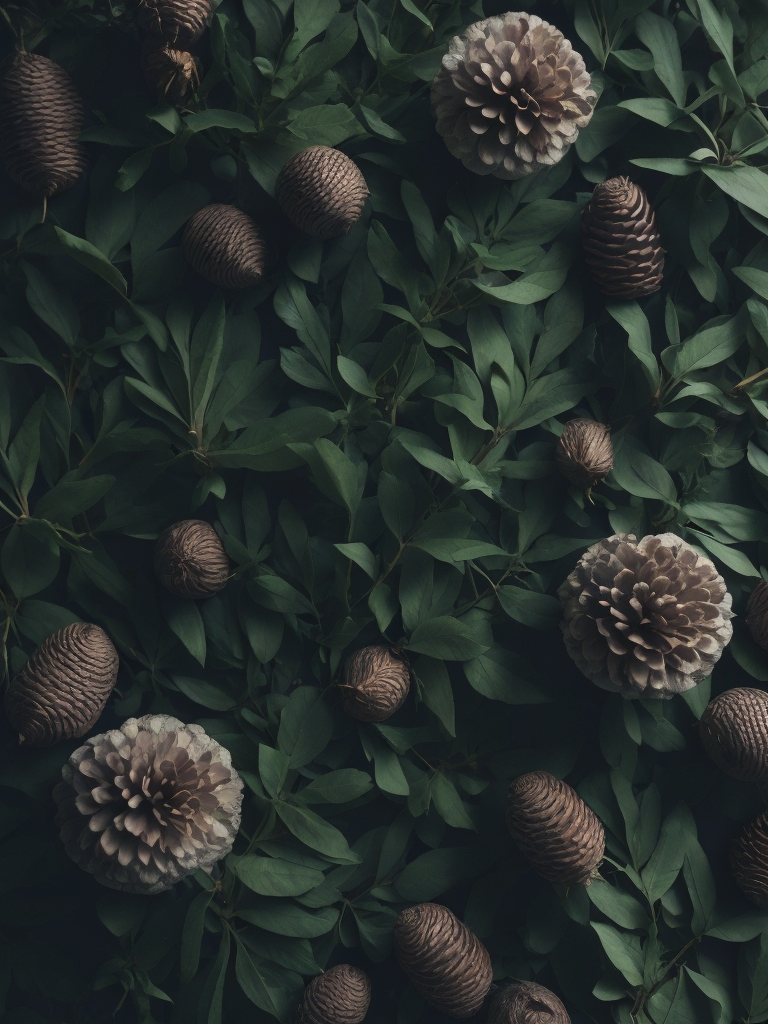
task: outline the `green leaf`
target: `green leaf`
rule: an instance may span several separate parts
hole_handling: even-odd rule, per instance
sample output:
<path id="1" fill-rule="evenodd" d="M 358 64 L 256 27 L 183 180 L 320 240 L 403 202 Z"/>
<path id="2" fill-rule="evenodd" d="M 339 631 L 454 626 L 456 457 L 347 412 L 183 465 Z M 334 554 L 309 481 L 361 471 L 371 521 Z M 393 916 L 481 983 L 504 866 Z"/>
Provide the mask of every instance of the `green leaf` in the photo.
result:
<path id="1" fill-rule="evenodd" d="M 304 801 L 312 803 L 344 803 L 356 800 L 365 795 L 372 789 L 372 780 L 367 773 L 351 768 L 346 768 L 332 771 L 315 779 L 298 794 Z"/>
<path id="2" fill-rule="evenodd" d="M 648 863 L 643 870 L 641 876 L 650 902 L 654 903 L 666 893 L 678 876 L 683 865 L 690 820 L 690 813 L 687 808 L 679 804 L 667 816 L 662 823 L 659 841 Z"/>
<path id="3" fill-rule="evenodd" d="M 756 167 L 731 165 L 725 166 L 702 164 L 701 169 L 703 173 L 728 195 L 751 210 L 763 217 L 768 217 L 768 190 L 766 186 L 767 177 L 765 172 Z"/>
<path id="4" fill-rule="evenodd" d="M 322 884 L 325 879 L 321 871 L 263 855 L 254 854 L 236 858 L 234 866 L 235 873 L 246 886 L 260 895 L 282 897 L 299 896 Z"/>
<path id="5" fill-rule="evenodd" d="M 67 290 L 50 277 L 42 273 L 30 263 L 24 262 L 23 267 L 27 281 L 26 298 L 30 306 L 43 322 L 55 332 L 70 347 L 75 345 L 80 329 L 80 318 L 76 308 Z"/>
<path id="6" fill-rule="evenodd" d="M 288 131 L 298 138 L 310 144 L 317 145 L 335 146 L 356 135 L 362 134 L 364 130 L 349 107 L 342 103 L 313 106 L 299 110 L 286 125 Z"/>
<path id="7" fill-rule="evenodd" d="M 413 860 L 397 875 L 394 881 L 395 888 L 403 899 L 413 902 L 429 901 L 450 889 L 460 881 L 482 872 L 488 855 L 476 846 L 445 847 L 427 852 Z"/>
<path id="8" fill-rule="evenodd" d="M 402 541 L 412 525 L 415 511 L 415 497 L 411 488 L 407 482 L 400 477 L 386 471 L 382 471 L 379 477 L 378 486 L 378 502 L 382 515 L 387 526 L 398 540 Z"/>
<path id="9" fill-rule="evenodd" d="M 439 616 L 420 624 L 414 630 L 407 644 L 403 645 L 405 649 L 443 660 L 464 661 L 477 657 L 487 651 L 491 645 L 490 630 L 483 630 L 476 623 L 472 625 L 451 616 Z"/>
<path id="10" fill-rule="evenodd" d="M 14 524 L 5 538 L 0 555 L 0 568 L 7 584 L 15 597 L 20 600 L 38 593 L 52 583 L 58 573 L 60 561 L 59 550 L 50 531 L 46 529 L 39 531 L 31 520 L 21 523 Z"/>
<path id="11" fill-rule="evenodd" d="M 690 338 L 679 345 L 669 347 L 661 353 L 661 359 L 668 372 L 676 379 L 680 379 L 690 372 L 718 364 L 728 358 L 737 350 L 743 339 L 743 324 L 740 316 L 722 316 L 716 318 Z"/>
<path id="12" fill-rule="evenodd" d="M 184 646 L 195 659 L 204 667 L 206 656 L 206 644 L 205 629 L 200 611 L 193 601 L 164 595 L 163 602 L 163 610 L 166 621 L 173 632 L 181 641 Z"/>
<path id="13" fill-rule="evenodd" d="M 616 967 L 631 986 L 641 986 L 643 982 L 643 968 L 644 962 L 638 938 L 620 931 L 611 925 L 595 922 L 590 922 L 591 926 L 597 934 L 603 948 L 612 964 Z"/>
<path id="14" fill-rule="evenodd" d="M 346 864 L 359 863 L 361 857 L 351 851 L 343 834 L 337 829 L 318 815 L 304 807 L 300 807 L 277 800 L 274 805 L 278 815 L 293 835 L 311 849 L 316 850 L 335 862 Z"/>
<path id="15" fill-rule="evenodd" d="M 184 127 L 188 130 L 195 133 L 212 128 L 222 128 L 231 131 L 240 131 L 246 133 L 256 133 L 258 130 L 252 120 L 246 116 L 230 110 L 212 108 L 188 115 L 183 121 Z"/>
<path id="16" fill-rule="evenodd" d="M 65 231 L 59 227 L 54 227 L 55 234 L 63 250 L 74 260 L 101 278 L 123 296 L 127 296 L 127 284 L 125 278 L 99 250 L 89 242 Z"/>
<path id="17" fill-rule="evenodd" d="M 436 810 L 447 824 L 455 827 L 475 830 L 474 824 L 466 812 L 462 801 L 455 787 L 446 776 L 438 772 L 433 778 L 430 785 L 431 795 Z"/>
<path id="18" fill-rule="evenodd" d="M 282 899 L 265 899 L 258 902 L 258 910 L 236 910 L 237 916 L 267 931 L 281 935 L 302 938 L 315 938 L 327 934 L 335 925 L 339 916 L 339 911 L 331 907 L 312 910 Z"/>
<path id="19" fill-rule="evenodd" d="M 368 546 L 360 542 L 352 543 L 335 543 L 334 547 L 356 564 L 362 568 L 371 579 L 376 580 L 378 572 L 377 565 L 377 560 Z"/>
<path id="20" fill-rule="evenodd" d="M 675 104 L 681 108 L 685 106 L 686 89 L 684 80 L 680 47 L 674 25 L 666 18 L 645 10 L 636 18 L 635 30 L 638 37 L 653 55 L 655 72 L 666 88 Z"/>
<path id="21" fill-rule="evenodd" d="M 259 776 L 266 789 L 273 798 L 278 796 L 282 790 L 290 767 L 290 760 L 286 754 L 279 750 L 270 747 L 264 744 L 259 744 Z"/>
<path id="22" fill-rule="evenodd" d="M 346 508 L 350 515 L 354 514 L 361 497 L 361 488 L 357 469 L 355 465 L 344 452 L 329 440 L 321 438 L 312 445 L 304 444 L 289 444 L 288 447 L 300 454 L 310 466 L 315 482 L 322 492 L 333 501 Z"/>
<path id="23" fill-rule="evenodd" d="M 657 360 L 653 352 L 650 325 L 647 317 L 640 308 L 636 300 L 619 303 L 610 303 L 606 305 L 606 311 L 627 331 L 629 348 L 641 363 L 644 369 L 646 377 L 653 391 L 658 387 L 660 373 Z"/>
<path id="24" fill-rule="evenodd" d="M 420 684 L 420 691 L 425 703 L 442 723 L 448 733 L 452 736 L 456 736 L 455 711 L 453 693 L 448 672 L 443 662 L 434 659 L 420 658 L 416 666 L 415 671 Z"/>
<path id="25" fill-rule="evenodd" d="M 544 630 L 556 627 L 562 617 L 562 610 L 560 602 L 555 598 L 545 594 L 541 594 L 521 587 L 506 585 L 497 589 L 497 595 L 502 608 L 511 618 L 533 628 Z"/>
<path id="26" fill-rule="evenodd" d="M 333 730 L 333 719 L 328 707 L 321 697 L 319 688 L 314 687 L 301 686 L 294 690 L 287 704 L 281 714 L 277 740 L 279 750 L 289 758 L 290 767 L 299 768 L 312 762 L 327 746 Z"/>
<path id="27" fill-rule="evenodd" d="M 591 884 L 586 888 L 586 892 L 591 902 L 612 921 L 624 929 L 648 929 L 649 919 L 647 912 L 635 898 L 610 884 L 602 878 L 592 880 Z"/>
<path id="28" fill-rule="evenodd" d="M 115 482 L 115 476 L 101 475 L 82 480 L 63 478 L 46 494 L 41 497 L 34 509 L 35 518 L 51 520 L 58 523 L 66 522 L 95 505 L 111 488 Z"/>
<path id="29" fill-rule="evenodd" d="M 198 893 L 191 903 L 184 922 L 184 926 L 181 933 L 180 954 L 180 980 L 183 985 L 187 985 L 194 978 L 198 971 L 206 911 L 213 897 L 213 890 Z"/>
<path id="30" fill-rule="evenodd" d="M 234 932 L 236 944 L 235 974 L 238 984 L 248 999 L 261 1009 L 281 1021 L 285 1020 L 291 1006 L 291 998 L 285 987 L 285 979 L 267 966 L 261 959 L 250 952 L 235 931 Z"/>
<path id="31" fill-rule="evenodd" d="M 612 475 L 617 484 L 630 494 L 663 501 L 674 506 L 677 505 L 677 492 L 673 479 L 664 467 L 651 457 L 627 444 L 615 447 Z"/>
<path id="32" fill-rule="evenodd" d="M 337 367 L 340 375 L 345 382 L 357 393 L 373 398 L 378 398 L 375 387 L 369 382 L 368 377 L 365 371 L 359 364 L 344 356 L 340 355 L 337 358 Z"/>
<path id="33" fill-rule="evenodd" d="M 477 658 L 465 662 L 464 669 L 466 677 L 473 689 L 490 699 L 502 701 L 509 704 L 532 704 L 548 702 L 555 699 L 555 694 L 531 665 L 518 655 L 495 643 L 486 653 Z"/>
<path id="34" fill-rule="evenodd" d="M 206 681 L 184 676 L 173 675 L 173 681 L 179 690 L 196 703 L 214 710 L 224 711 L 232 709 L 236 704 L 232 697 L 220 690 L 211 683 Z"/>

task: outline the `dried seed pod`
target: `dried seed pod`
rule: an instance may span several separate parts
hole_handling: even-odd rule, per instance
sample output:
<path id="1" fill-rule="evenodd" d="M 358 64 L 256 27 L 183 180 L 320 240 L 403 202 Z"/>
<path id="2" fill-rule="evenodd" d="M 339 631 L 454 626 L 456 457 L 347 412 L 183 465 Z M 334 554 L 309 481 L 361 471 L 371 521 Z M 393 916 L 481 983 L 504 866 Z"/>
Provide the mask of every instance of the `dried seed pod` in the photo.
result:
<path id="1" fill-rule="evenodd" d="M 298 1010 L 298 1024 L 361 1024 L 369 1008 L 371 997 L 371 983 L 365 971 L 347 964 L 340 964 L 331 968 L 312 980 L 307 987 Z"/>
<path id="2" fill-rule="evenodd" d="M 589 885 L 603 859 L 605 842 L 604 829 L 596 815 L 569 785 L 544 771 L 534 771 L 518 777 L 511 783 L 506 813 L 507 825 L 520 850 L 532 863 L 536 871 L 547 880 L 565 885 L 580 884 Z"/>
<path id="3" fill-rule="evenodd" d="M 746 615 L 746 623 L 755 642 L 764 649 L 768 650 L 768 585 L 761 580 L 752 592 L 747 604 Z"/>
<path id="4" fill-rule="evenodd" d="M 148 85 L 157 91 L 159 99 L 164 99 L 175 105 L 181 105 L 200 83 L 196 59 L 188 52 L 174 49 L 166 45 L 161 47 L 152 46 L 144 49 L 142 56 L 142 70 Z"/>
<path id="5" fill-rule="evenodd" d="M 17 54 L 0 87 L 0 137 L 5 168 L 10 177 L 26 189 L 48 198 L 73 186 L 85 171 L 87 160 L 85 149 L 78 140 L 84 117 L 82 101 L 69 75 L 56 63 L 38 54 L 22 52 Z"/>
<path id="6" fill-rule="evenodd" d="M 379 722 L 387 719 L 402 705 L 410 690 L 410 675 L 408 667 L 397 648 L 373 645 L 360 649 L 348 658 L 344 668 L 343 681 L 339 686 L 346 694 L 343 710 L 354 718 L 369 722 Z"/>
<path id="7" fill-rule="evenodd" d="M 565 1007 L 559 998 L 547 988 L 532 982 L 525 981 L 509 986 L 500 993 L 491 1006 L 489 1024 L 572 1024 Z"/>
<path id="8" fill-rule="evenodd" d="M 203 34 L 210 20 L 212 12 L 210 0 L 140 0 L 138 19 L 139 25 L 146 33 L 159 41 L 177 49 L 186 50 L 195 44 Z"/>
<path id="9" fill-rule="evenodd" d="M 403 970 L 430 1005 L 451 1017 L 462 1019 L 470 1017 L 478 1011 L 484 1001 L 492 981 L 492 968 L 489 954 L 478 938 L 444 906 L 431 903 L 426 903 L 404 910 L 399 914 L 394 931 L 394 945 L 397 958 Z"/>
<path id="10" fill-rule="evenodd" d="M 734 843 L 731 852 L 731 863 L 736 882 L 750 900 L 761 908 L 768 909 L 768 811 L 766 811 L 745 828 Z"/>
<path id="11" fill-rule="evenodd" d="M 756 781 L 768 778 L 768 693 L 753 687 L 739 687 L 725 691 L 709 703 L 699 722 L 699 734 L 706 752 L 719 767 L 730 776 L 741 780 Z"/>
<path id="12" fill-rule="evenodd" d="M 266 251 L 258 227 L 251 217 L 234 206 L 225 204 L 212 204 L 203 208 L 191 217 L 186 226 L 182 241 L 182 252 L 185 259 L 194 270 L 213 284 L 225 288 L 245 288 L 254 286 L 261 278 L 265 267 Z"/>
<path id="13" fill-rule="evenodd" d="M 586 490 L 592 487 L 611 471 L 613 464 L 613 452 L 609 426 L 586 418 L 575 418 L 566 422 L 555 449 L 555 458 L 558 468 L 564 477 L 576 486 Z"/>
<path id="14" fill-rule="evenodd" d="M 209 523 L 199 520 L 184 520 L 169 527 L 163 532 L 157 542 L 154 555 L 154 566 L 157 577 L 164 587 L 177 596 L 195 600 L 207 598 L 222 589 L 228 580 L 230 572 L 229 560 L 218 536 Z"/>
<path id="15" fill-rule="evenodd" d="M 91 623 L 74 623 L 52 634 L 33 653 L 13 681 L 6 697 L 7 714 L 19 734 L 19 742 L 38 747 L 47 746 L 68 738 L 82 736 L 97 722 L 116 682 L 119 664 L 117 651 L 103 629 Z"/>
<path id="16" fill-rule="evenodd" d="M 345 233 L 359 220 L 369 191 L 362 173 L 354 162 L 339 150 L 326 146 L 312 146 L 292 156 L 280 171 L 275 188 L 275 196 L 285 215 L 301 230 L 319 239 L 329 239 Z"/>

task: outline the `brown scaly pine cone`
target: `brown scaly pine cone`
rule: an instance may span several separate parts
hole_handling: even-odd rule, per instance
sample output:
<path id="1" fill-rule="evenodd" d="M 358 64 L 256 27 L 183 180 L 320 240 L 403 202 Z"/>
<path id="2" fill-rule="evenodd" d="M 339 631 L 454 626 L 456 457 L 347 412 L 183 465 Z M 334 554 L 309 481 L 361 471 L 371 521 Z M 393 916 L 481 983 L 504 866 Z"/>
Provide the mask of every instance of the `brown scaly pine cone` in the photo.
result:
<path id="1" fill-rule="evenodd" d="M 154 566 L 157 577 L 164 587 L 177 596 L 194 600 L 204 599 L 216 593 L 224 587 L 230 575 L 230 564 L 223 546 L 214 529 L 206 522 L 199 520 L 185 520 L 169 527 L 163 532 L 157 542 L 154 555 Z"/>
<path id="2" fill-rule="evenodd" d="M 555 449 L 555 460 L 560 472 L 569 482 L 582 489 L 586 490 L 591 488 L 611 471 L 613 464 L 613 450 L 609 427 L 587 418 L 575 418 L 566 422 Z"/>
<path id="3" fill-rule="evenodd" d="M 747 826 L 733 844 L 731 852 L 731 864 L 737 884 L 751 901 L 763 909 L 768 909 L 768 810 Z"/>
<path id="4" fill-rule="evenodd" d="M 297 1024 L 361 1024 L 365 1017 L 371 1001 L 371 983 L 365 971 L 347 964 L 340 964 L 331 968 L 312 980 L 307 987 L 298 1010 Z"/>
<path id="5" fill-rule="evenodd" d="M 768 586 L 762 579 L 752 592 L 747 604 L 746 617 L 746 623 L 755 642 L 764 649 L 768 651 Z"/>
<path id="6" fill-rule="evenodd" d="M 719 767 L 730 776 L 747 781 L 758 781 L 768 778 L 768 693 L 753 687 L 739 687 L 725 691 L 709 703 L 699 722 L 699 734 L 706 752 Z"/>
<path id="7" fill-rule="evenodd" d="M 191 53 L 171 48 L 167 45 L 159 47 L 152 45 L 144 49 L 142 56 L 142 70 L 147 84 L 156 91 L 159 99 L 164 100 L 176 106 L 181 106 L 199 85 L 199 75 L 196 61 Z"/>
<path id="8" fill-rule="evenodd" d="M 266 249 L 258 227 L 251 217 L 234 206 L 225 204 L 212 204 L 203 208 L 191 217 L 185 229 L 181 245 L 183 255 L 187 263 L 198 273 L 213 284 L 223 288 L 240 289 L 254 286 L 261 280 L 266 264 Z"/>
<path id="9" fill-rule="evenodd" d="M 509 986 L 501 992 L 492 1004 L 488 1024 L 571 1024 L 570 1018 L 563 1003 L 555 994 L 545 987 L 529 981 L 525 981 Z"/>
<path id="10" fill-rule="evenodd" d="M 140 0 L 138 15 L 138 22 L 143 31 L 158 41 L 159 45 L 166 44 L 174 49 L 187 51 L 200 39 L 210 22 L 212 11 L 210 0 Z"/>
<path id="11" fill-rule="evenodd" d="M 373 645 L 358 650 L 348 658 L 345 664 L 342 683 L 337 687 L 345 693 L 343 710 L 352 717 L 367 722 L 381 722 L 390 717 L 405 701 L 410 689 L 410 672 L 398 648 Z"/>
<path id="12" fill-rule="evenodd" d="M 339 150 L 326 146 L 312 146 L 292 156 L 283 167 L 276 182 L 275 195 L 278 203 L 286 216 L 301 230 L 314 237 L 325 240 L 347 233 L 360 217 L 369 191 L 362 173 L 354 162 Z"/>

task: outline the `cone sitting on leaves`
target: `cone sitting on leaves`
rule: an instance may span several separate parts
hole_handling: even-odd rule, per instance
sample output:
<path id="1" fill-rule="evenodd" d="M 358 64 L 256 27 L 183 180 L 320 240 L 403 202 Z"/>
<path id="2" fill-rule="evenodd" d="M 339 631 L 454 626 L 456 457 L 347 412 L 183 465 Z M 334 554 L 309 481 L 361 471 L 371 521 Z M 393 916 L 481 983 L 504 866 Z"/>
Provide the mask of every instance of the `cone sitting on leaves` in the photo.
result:
<path id="1" fill-rule="evenodd" d="M 747 781 L 759 781 L 768 777 L 768 693 L 753 687 L 739 687 L 725 691 L 709 703 L 699 722 L 699 734 L 706 752 L 719 767 L 730 776 Z"/>
<path id="2" fill-rule="evenodd" d="M 731 852 L 731 863 L 737 884 L 752 902 L 764 909 L 768 909 L 768 811 L 766 811 L 745 828 L 734 843 Z"/>
<path id="3" fill-rule="evenodd" d="M 169 527 L 162 533 L 156 545 L 154 556 L 154 565 L 157 577 L 166 589 L 180 597 L 195 600 L 207 598 L 224 587 L 230 575 L 229 561 L 221 541 L 213 528 L 206 522 L 199 520 L 185 520 Z"/>
<path id="4" fill-rule="evenodd" d="M 359 720 L 370 722 L 381 722 L 390 717 L 404 703 L 410 688 L 410 671 L 399 650 L 391 647 L 372 645 L 359 650 L 349 657 L 344 667 L 343 680 L 338 686 L 345 694 L 343 708 L 346 713 Z"/>
<path id="5" fill-rule="evenodd" d="M 592 487 L 611 471 L 613 464 L 613 451 L 609 427 L 588 418 L 576 418 L 566 422 L 555 449 L 555 458 L 558 468 L 564 477 L 576 486 L 586 490 Z"/>
<path id="6" fill-rule="evenodd" d="M 347 964 L 340 964 L 331 968 L 312 980 L 307 987 L 298 1010 L 297 1024 L 361 1024 L 369 1008 L 371 997 L 371 983 L 365 971 Z"/>
<path id="7" fill-rule="evenodd" d="M 175 105 L 180 105 L 192 93 L 199 83 L 198 67 L 194 57 L 188 52 L 172 48 L 167 45 L 159 47 L 152 45 L 144 49 L 142 56 L 142 69 L 148 85 L 157 91 L 159 99 Z"/>
<path id="8" fill-rule="evenodd" d="M 570 1018 L 564 1005 L 556 995 L 544 986 L 532 982 L 525 981 L 509 986 L 500 993 L 491 1006 L 489 1024 L 571 1024 Z"/>
<path id="9" fill-rule="evenodd" d="M 185 259 L 194 270 L 213 284 L 225 288 L 239 289 L 255 286 L 261 279 L 265 266 L 266 250 L 257 225 L 248 215 L 234 206 L 225 204 L 210 204 L 199 211 L 188 221 L 182 240 L 182 252 Z"/>
<path id="10" fill-rule="evenodd" d="M 746 623 L 755 642 L 764 649 L 768 650 L 768 586 L 762 579 L 752 592 L 747 604 Z"/>
<path id="11" fill-rule="evenodd" d="M 285 215 L 301 230 L 314 237 L 325 240 L 344 234 L 359 220 L 369 191 L 362 173 L 354 162 L 339 150 L 325 146 L 312 146 L 298 153 L 289 159 L 280 172 L 275 187 L 275 196 Z"/>
<path id="12" fill-rule="evenodd" d="M 203 34 L 210 20 L 212 12 L 210 0 L 140 0 L 138 19 L 140 27 L 150 36 L 174 49 L 187 50 L 197 42 Z"/>

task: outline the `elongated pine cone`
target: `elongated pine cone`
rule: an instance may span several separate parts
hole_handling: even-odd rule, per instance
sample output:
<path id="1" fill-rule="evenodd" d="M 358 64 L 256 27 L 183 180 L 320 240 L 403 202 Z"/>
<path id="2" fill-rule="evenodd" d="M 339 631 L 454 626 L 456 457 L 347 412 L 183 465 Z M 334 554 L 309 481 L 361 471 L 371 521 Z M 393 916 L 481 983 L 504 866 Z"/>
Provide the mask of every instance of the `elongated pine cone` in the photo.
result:
<path id="1" fill-rule="evenodd" d="M 501 992 L 491 1006 L 489 1024 L 572 1024 L 565 1007 L 559 998 L 547 988 L 532 982 L 525 981 L 509 986 Z"/>
<path id="2" fill-rule="evenodd" d="M 275 196 L 285 215 L 298 227 L 309 235 L 325 240 L 344 234 L 359 220 L 369 191 L 362 173 L 354 162 L 339 150 L 326 146 L 312 146 L 292 156 L 282 168 L 275 185 Z"/>
<path id="3" fill-rule="evenodd" d="M 85 171 L 87 162 L 86 150 L 77 138 L 83 127 L 84 114 L 82 101 L 73 82 L 64 69 L 52 61 L 38 54 L 19 52 L 0 86 L 0 137 L 5 168 L 9 176 L 24 188 L 48 198 L 73 186 Z"/>
<path id="4" fill-rule="evenodd" d="M 225 204 L 212 204 L 205 207 L 192 216 L 188 222 L 182 240 L 182 253 L 189 265 L 204 278 L 219 287 L 236 289 L 252 287 L 259 282 L 263 274 L 266 258 L 266 250 L 257 225 L 248 215 L 234 206 Z"/>
<path id="5" fill-rule="evenodd" d="M 626 177 L 616 177 L 597 185 L 590 201 L 583 210 L 581 224 L 582 238 L 586 261 L 594 281 L 605 295 L 623 299 L 636 298 L 649 295 L 660 290 L 664 266 L 664 252 L 656 226 L 654 211 L 643 189 Z"/>
<path id="6" fill-rule="evenodd" d="M 764 649 L 768 650 L 768 585 L 761 580 L 752 592 L 747 604 L 746 615 L 746 623 L 755 642 Z"/>
<path id="7" fill-rule="evenodd" d="M 592 487 L 611 471 L 613 464 L 613 450 L 609 427 L 587 418 L 575 418 L 566 422 L 555 449 L 555 457 L 558 468 L 564 477 L 576 486 L 586 490 Z"/>
<path id="8" fill-rule="evenodd" d="M 174 49 L 166 45 L 161 47 L 153 46 L 145 49 L 142 56 L 142 70 L 148 85 L 156 91 L 160 100 L 165 100 L 174 105 L 180 105 L 192 93 L 199 83 L 199 77 L 196 59 L 188 52 Z"/>
<path id="9" fill-rule="evenodd" d="M 672 533 L 644 536 L 639 542 L 634 535 L 617 534 L 591 546 L 557 592 L 564 606 L 563 632 L 567 651 L 580 670 L 598 686 L 631 698 L 666 698 L 691 688 L 710 673 L 732 635 L 732 599 L 713 563 Z"/>
<path id="10" fill-rule="evenodd" d="M 768 693 L 754 687 L 739 687 L 725 691 L 709 703 L 699 722 L 699 734 L 706 752 L 719 767 L 730 776 L 747 781 L 757 781 L 768 778 Z"/>
<path id="11" fill-rule="evenodd" d="M 138 19 L 139 25 L 147 34 L 176 49 L 187 50 L 200 39 L 208 25 L 212 12 L 210 0 L 140 0 Z"/>
<path id="12" fill-rule="evenodd" d="M 180 597 L 196 600 L 207 598 L 223 588 L 230 576 L 230 564 L 223 546 L 214 529 L 206 522 L 199 520 L 184 520 L 169 527 L 163 532 L 157 542 L 154 555 L 155 572 L 160 582 L 172 593 Z"/>
<path id="13" fill-rule="evenodd" d="M 408 667 L 396 648 L 374 645 L 357 650 L 345 663 L 343 681 L 339 686 L 345 693 L 343 710 L 354 718 L 369 722 L 381 722 L 390 717 L 404 702 L 410 690 L 410 675 Z"/>
<path id="14" fill-rule="evenodd" d="M 401 967 L 417 989 L 430 1005 L 449 1016 L 459 1019 L 472 1017 L 482 1005 L 492 982 L 492 969 L 489 953 L 478 938 L 444 906 L 431 903 L 424 903 L 402 911 L 397 919 L 394 931 L 394 948 Z"/>
<path id="15" fill-rule="evenodd" d="M 91 623 L 74 623 L 52 634 L 33 653 L 13 681 L 6 697 L 7 714 L 19 734 L 19 742 L 38 747 L 48 746 L 65 739 L 83 736 L 99 719 L 117 679 L 119 660 L 116 649 L 102 628 Z"/>
<path id="16" fill-rule="evenodd" d="M 535 771 L 523 775 L 514 780 L 510 787 L 506 813 L 507 826 L 519 849 L 532 863 L 536 871 L 547 880 L 565 885 L 580 884 L 589 885 L 603 859 L 605 843 L 604 829 L 596 815 L 569 785 L 544 771 Z"/>
<path id="17" fill-rule="evenodd" d="M 365 971 L 347 964 L 340 964 L 331 968 L 312 980 L 307 987 L 298 1011 L 297 1024 L 361 1024 L 369 1008 L 371 997 L 371 983 Z"/>
<path id="18" fill-rule="evenodd" d="M 768 811 L 766 811 L 745 828 L 734 843 L 731 852 L 731 863 L 736 882 L 749 899 L 761 908 L 768 909 Z"/>

